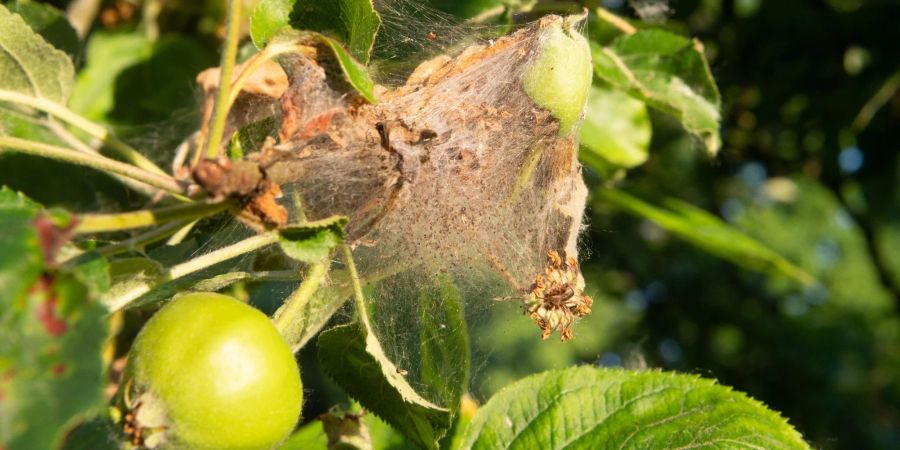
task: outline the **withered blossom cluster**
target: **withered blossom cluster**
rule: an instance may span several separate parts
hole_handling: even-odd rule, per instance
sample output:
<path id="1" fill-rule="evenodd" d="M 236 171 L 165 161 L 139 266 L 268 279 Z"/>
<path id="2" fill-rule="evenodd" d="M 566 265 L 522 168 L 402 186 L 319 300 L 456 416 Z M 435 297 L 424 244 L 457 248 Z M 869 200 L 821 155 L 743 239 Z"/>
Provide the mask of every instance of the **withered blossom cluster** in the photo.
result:
<path id="1" fill-rule="evenodd" d="M 590 313 L 593 301 L 590 296 L 585 295 L 581 286 L 577 262 L 573 257 L 569 256 L 564 261 L 554 249 L 547 254 L 549 263 L 545 269 L 545 273 L 537 275 L 534 282 L 525 299 L 524 304 L 525 313 L 531 317 L 541 329 L 543 339 L 547 339 L 553 331 L 559 330 L 561 341 L 566 341 L 572 338 L 572 325 L 580 318 Z"/>

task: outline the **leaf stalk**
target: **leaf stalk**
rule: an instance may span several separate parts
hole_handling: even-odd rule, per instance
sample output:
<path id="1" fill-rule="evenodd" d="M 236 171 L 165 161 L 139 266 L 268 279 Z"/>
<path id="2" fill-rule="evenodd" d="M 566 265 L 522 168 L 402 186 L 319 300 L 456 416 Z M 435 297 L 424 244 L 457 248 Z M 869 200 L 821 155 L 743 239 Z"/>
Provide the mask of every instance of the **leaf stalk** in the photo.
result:
<path id="1" fill-rule="evenodd" d="M 214 109 L 212 125 L 207 143 L 206 156 L 211 159 L 219 156 L 219 147 L 221 143 L 227 117 L 230 107 L 228 101 L 231 89 L 232 74 L 236 60 L 241 18 L 241 9 L 244 3 L 240 0 L 229 0 L 225 26 L 225 41 L 220 64 L 221 72 L 217 98 Z M 202 150 L 199 148 L 194 162 L 196 163 Z"/>
<path id="2" fill-rule="evenodd" d="M 96 154 L 84 153 L 71 149 L 8 136 L 0 136 L 0 154 L 6 149 L 71 163 L 92 168 L 106 172 L 123 176 L 136 180 L 171 193 L 181 195 L 184 191 L 183 187 L 172 177 L 163 173 L 157 173 Z"/>
<path id="3" fill-rule="evenodd" d="M 62 105 L 46 99 L 33 97 L 12 91 L 0 90 L 0 101 L 4 101 L 19 104 L 30 107 L 51 115 L 83 131 L 89 135 L 101 141 L 127 162 L 152 173 L 167 175 L 164 171 L 132 147 L 112 134 L 104 127 L 81 116 Z"/>

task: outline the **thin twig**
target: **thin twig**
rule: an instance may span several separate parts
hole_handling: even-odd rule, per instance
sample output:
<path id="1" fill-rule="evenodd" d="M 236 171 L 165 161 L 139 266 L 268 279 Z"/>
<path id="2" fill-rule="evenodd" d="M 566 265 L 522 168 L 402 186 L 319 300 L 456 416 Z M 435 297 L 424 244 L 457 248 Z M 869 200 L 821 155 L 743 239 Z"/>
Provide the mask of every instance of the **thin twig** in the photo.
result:
<path id="1" fill-rule="evenodd" d="M 96 154 L 101 154 L 97 149 L 83 142 L 66 128 L 51 117 L 45 122 L 48 129 L 74 149 L 83 153 Z M 152 197 L 158 193 L 158 190 L 144 183 L 138 182 L 123 176 L 112 174 L 114 178 L 131 189 L 148 197 Z"/>
<path id="2" fill-rule="evenodd" d="M 145 34 L 149 40 L 156 41 L 159 37 L 159 28 L 158 19 L 163 7 L 163 0 L 148 0 L 143 3 L 141 23 L 144 28 Z"/>
<path id="3" fill-rule="evenodd" d="M 219 148 L 223 135 L 226 121 L 229 110 L 228 104 L 233 70 L 236 59 L 240 28 L 241 12 L 244 3 L 239 0 L 229 0 L 228 5 L 225 28 L 225 40 L 220 65 L 221 69 L 217 100 L 214 109 L 213 122 L 207 142 L 206 157 L 215 159 L 219 154 Z M 198 149 L 198 156 L 203 149 Z"/>
<path id="4" fill-rule="evenodd" d="M 862 107 L 852 123 L 852 129 L 857 133 L 863 131 L 869 124 L 876 114 L 895 94 L 900 88 L 900 70 L 891 75 L 879 89 Z"/>
<path id="5" fill-rule="evenodd" d="M 6 149 L 49 158 L 84 166 L 107 172 L 124 176 L 147 184 L 174 194 L 181 194 L 185 191 L 180 184 L 171 176 L 150 172 L 144 169 L 99 155 L 83 153 L 67 148 L 11 137 L 1 136 L 0 141 L 0 153 Z"/>
<path id="6" fill-rule="evenodd" d="M 96 249 L 96 252 L 102 255 L 107 256 L 138 249 L 159 241 L 165 238 L 183 226 L 184 222 L 172 222 L 152 229 L 128 239 Z"/>
<path id="7" fill-rule="evenodd" d="M 200 219 L 196 219 L 185 224 L 167 240 L 166 245 L 176 245 L 182 242 L 194 227 L 198 223 Z"/>
<path id="8" fill-rule="evenodd" d="M 90 253 L 96 253 L 107 257 L 130 251 L 141 249 L 147 245 L 160 241 L 178 230 L 183 224 L 183 222 L 173 222 L 157 227 L 155 227 L 143 233 L 138 234 L 130 238 L 111 244 L 96 248 Z M 78 263 L 78 258 L 87 252 L 83 252 L 69 258 L 63 262 L 63 264 Z"/>
<path id="9" fill-rule="evenodd" d="M 168 272 L 172 278 L 179 278 L 188 274 L 204 269 L 217 263 L 231 259 L 259 249 L 275 243 L 278 237 L 278 233 L 273 231 L 255 236 L 215 251 L 206 254 L 170 268 Z"/>
<path id="10" fill-rule="evenodd" d="M 69 22 L 75 30 L 80 39 L 84 39 L 96 17 L 100 9 L 101 0 L 73 0 L 66 9 L 66 16 Z"/>
<path id="11" fill-rule="evenodd" d="M 38 109 L 78 128 L 95 138 L 100 140 L 118 154 L 121 158 L 130 163 L 149 172 L 165 175 L 167 174 L 138 151 L 116 137 L 103 127 L 94 123 L 70 110 L 64 106 L 46 99 L 33 97 L 12 91 L 0 90 L 0 101 L 16 103 Z"/>
<path id="12" fill-rule="evenodd" d="M 863 214 L 856 211 L 850 206 L 849 202 L 845 197 L 842 187 L 839 183 L 826 183 L 826 185 L 839 201 L 844 210 L 848 212 L 851 218 L 858 227 L 863 237 L 866 249 L 869 259 L 882 286 L 893 298 L 895 305 L 900 306 L 900 279 L 895 279 L 893 275 L 886 257 L 878 243 L 876 236 L 876 228 L 872 221 L 867 214 Z"/>
<path id="13" fill-rule="evenodd" d="M 316 51 L 310 46 L 294 43 L 276 42 L 268 45 L 261 51 L 246 61 L 237 76 L 233 81 L 229 89 L 229 93 L 224 108 L 226 110 L 230 110 L 247 81 L 264 63 L 283 54 L 290 53 L 301 53 L 311 57 Z M 225 78 L 220 78 L 220 84 L 224 82 Z"/>
<path id="14" fill-rule="evenodd" d="M 638 31 L 635 27 L 622 18 L 616 15 L 604 8 L 599 7 L 595 10 L 598 17 L 626 34 L 631 35 L 635 34 Z"/>
<path id="15" fill-rule="evenodd" d="M 278 237 L 278 233 L 273 231 L 251 237 L 223 248 L 214 251 L 169 268 L 157 278 L 158 282 L 152 285 L 148 284 L 140 284 L 113 298 L 106 298 L 103 302 L 111 312 L 127 307 L 128 305 L 149 292 L 170 282 L 228 260 L 262 248 L 275 243 Z"/>
<path id="16" fill-rule="evenodd" d="M 216 203 L 202 203 L 198 202 L 178 205 L 150 210 L 143 210 L 120 213 L 104 214 L 86 214 L 79 216 L 79 222 L 75 232 L 81 234 L 102 232 L 121 231 L 168 223 L 175 221 L 194 220 L 213 215 L 224 210 L 234 204 L 230 200 Z"/>
<path id="17" fill-rule="evenodd" d="M 359 320 L 364 325 L 367 330 L 371 330 L 372 328 L 368 315 L 367 307 L 365 302 L 365 298 L 360 280 L 351 251 L 348 245 L 344 244 L 342 246 L 345 262 L 351 280 L 356 308 Z"/>

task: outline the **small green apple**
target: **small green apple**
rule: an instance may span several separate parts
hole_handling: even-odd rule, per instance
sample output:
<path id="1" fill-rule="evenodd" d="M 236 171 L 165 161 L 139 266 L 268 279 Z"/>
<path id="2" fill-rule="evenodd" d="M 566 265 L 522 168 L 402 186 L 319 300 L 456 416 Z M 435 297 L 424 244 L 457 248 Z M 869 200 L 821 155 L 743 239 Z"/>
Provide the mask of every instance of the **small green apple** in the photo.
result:
<path id="1" fill-rule="evenodd" d="M 298 367 L 292 352 L 268 318 L 256 309 L 228 296 L 212 293 L 192 293 L 175 298 L 158 312 L 140 331 L 129 354 L 132 397 L 138 399 L 133 414 L 147 446 L 201 450 L 266 449 L 275 447 L 291 432 L 299 417 L 302 403 L 302 388 Z"/>
<path id="2" fill-rule="evenodd" d="M 567 135 L 582 116 L 592 80 L 591 53 L 587 40 L 572 28 L 578 16 L 571 16 L 551 21 L 542 29 L 535 55 L 525 68 L 522 77 L 524 90 L 536 105 L 548 110 L 560 123 L 559 135 Z"/>

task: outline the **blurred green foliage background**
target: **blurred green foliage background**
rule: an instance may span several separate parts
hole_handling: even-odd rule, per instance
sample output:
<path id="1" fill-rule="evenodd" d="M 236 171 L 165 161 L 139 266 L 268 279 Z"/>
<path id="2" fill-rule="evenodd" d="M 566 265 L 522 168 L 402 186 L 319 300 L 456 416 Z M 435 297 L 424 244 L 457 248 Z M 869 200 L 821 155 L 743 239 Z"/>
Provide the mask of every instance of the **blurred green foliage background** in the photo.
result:
<path id="1" fill-rule="evenodd" d="M 671 117 L 651 111 L 652 135 L 648 162 L 629 171 L 618 187 L 654 205 L 675 197 L 717 215 L 811 273 L 819 283 L 806 287 L 778 275 L 748 271 L 681 240 L 650 221 L 627 214 L 594 194 L 589 202 L 588 227 L 582 243 L 584 275 L 596 303 L 593 314 L 577 325 L 572 342 L 540 341 L 532 323 L 520 317 L 513 303 L 499 303 L 474 325 L 474 396 L 482 401 L 501 386 L 536 371 L 582 363 L 633 368 L 663 368 L 704 375 L 746 392 L 784 414 L 817 449 L 900 448 L 900 109 L 900 2 L 888 0 L 683 0 L 670 2 L 605 0 L 599 4 L 624 17 L 639 18 L 701 40 L 723 98 L 722 151 L 710 159 Z M 72 47 L 71 54 L 82 71 L 71 107 L 92 119 L 106 123 L 143 148 L 161 149 L 152 157 L 163 165 L 197 118 L 193 79 L 198 71 L 215 64 L 223 9 L 220 2 L 171 1 L 154 10 L 121 0 L 101 2 L 100 21 L 86 48 Z M 5 156 L 0 162 L 0 180 L 45 204 L 84 210 L 87 206 L 134 204 L 139 200 L 102 175 L 85 176 L 84 170 L 22 156 Z M 303 417 L 313 417 L 341 399 L 339 391 L 317 372 L 312 346 L 302 354 L 305 384 L 312 391 Z M 503 1 L 454 2 L 433 0 L 433 6 L 470 17 Z M 608 175 L 587 168 L 586 179 L 594 192 L 610 181 Z M 140 26 L 145 15 L 156 14 L 158 40 Z M 6 117 L 7 128 L 30 127 Z M 70 2 L 54 1 L 63 10 Z"/>
<path id="2" fill-rule="evenodd" d="M 813 274 L 822 285 L 804 289 L 778 278 L 749 272 L 704 253 L 642 219 L 624 215 L 595 198 L 591 203 L 590 228 L 585 240 L 588 285 L 601 292 L 606 311 L 598 310 L 591 324 L 583 324 L 576 334 L 576 357 L 606 365 L 643 364 L 711 376 L 748 393 L 785 414 L 816 448 L 900 448 L 900 188 L 900 51 L 895 43 L 900 41 L 900 2 L 853 0 L 814 1 L 706 0 L 671 2 L 667 26 L 701 38 L 723 97 L 722 152 L 714 161 L 704 157 L 667 117 L 653 114 L 654 133 L 648 163 L 630 172 L 621 187 L 647 200 L 671 195 L 715 213 Z M 627 14 L 631 7 L 609 0 L 605 4 Z"/>

